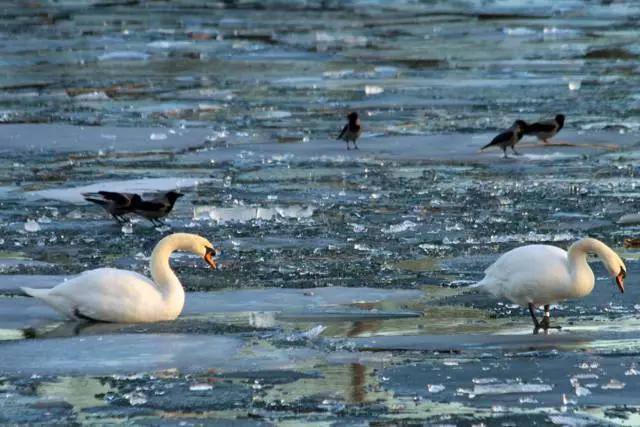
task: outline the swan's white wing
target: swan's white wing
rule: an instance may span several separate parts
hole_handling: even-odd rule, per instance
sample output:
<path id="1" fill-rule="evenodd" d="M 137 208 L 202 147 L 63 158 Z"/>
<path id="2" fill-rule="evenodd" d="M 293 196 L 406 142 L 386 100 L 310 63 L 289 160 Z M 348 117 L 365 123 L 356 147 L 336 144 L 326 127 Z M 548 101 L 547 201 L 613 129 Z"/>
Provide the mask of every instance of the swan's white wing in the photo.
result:
<path id="1" fill-rule="evenodd" d="M 110 268 L 101 268 L 85 272 L 51 289 L 47 298 L 53 306 L 71 316 L 107 322 L 130 323 L 145 321 L 151 321 L 163 311 L 164 305 L 161 294 L 151 280 L 135 272 Z"/>
<path id="2" fill-rule="evenodd" d="M 568 267 L 567 252 L 560 248 L 548 245 L 527 245 L 512 250 L 504 254 L 493 264 L 485 270 L 485 278 L 478 284 L 496 297 L 508 299 L 520 305 L 526 305 L 530 302 L 537 306 L 555 302 L 566 298 L 570 291 L 571 281 Z"/>

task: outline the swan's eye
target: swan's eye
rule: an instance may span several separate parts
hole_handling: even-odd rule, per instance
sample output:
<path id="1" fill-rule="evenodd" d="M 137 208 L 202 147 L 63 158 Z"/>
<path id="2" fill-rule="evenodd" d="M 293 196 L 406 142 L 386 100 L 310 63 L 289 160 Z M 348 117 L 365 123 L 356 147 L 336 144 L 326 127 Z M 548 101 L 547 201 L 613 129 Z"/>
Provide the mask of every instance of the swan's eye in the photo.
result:
<path id="1" fill-rule="evenodd" d="M 624 279 L 626 276 L 626 272 L 624 268 L 622 266 L 619 273 L 619 277 L 620 276 Z"/>
<path id="2" fill-rule="evenodd" d="M 205 247 L 205 254 L 209 256 L 216 256 L 216 252 L 213 248 L 209 247 Z"/>

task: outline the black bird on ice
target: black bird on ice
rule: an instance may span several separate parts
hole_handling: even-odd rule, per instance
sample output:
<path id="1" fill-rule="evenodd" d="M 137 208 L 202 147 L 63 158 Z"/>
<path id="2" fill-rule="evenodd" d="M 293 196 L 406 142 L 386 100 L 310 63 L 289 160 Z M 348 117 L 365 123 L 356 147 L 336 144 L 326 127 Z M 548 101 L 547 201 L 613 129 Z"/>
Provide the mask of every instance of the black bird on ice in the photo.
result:
<path id="1" fill-rule="evenodd" d="M 481 151 L 491 146 L 497 146 L 501 147 L 504 153 L 504 158 L 508 158 L 506 150 L 510 147 L 515 155 L 521 155 L 514 148 L 523 136 L 528 126 L 526 122 L 522 120 L 516 120 L 510 128 L 498 135 L 487 145 L 481 148 Z"/>
<path id="2" fill-rule="evenodd" d="M 525 132 L 525 134 L 530 135 L 535 135 L 537 138 L 545 143 L 549 142 L 548 140 L 554 136 L 563 128 L 565 120 L 565 116 L 562 114 L 557 114 L 555 118 L 551 120 L 532 123 L 527 125 Z"/>
<path id="3" fill-rule="evenodd" d="M 352 141 L 355 149 L 359 149 L 355 141 L 360 137 L 362 130 L 360 123 L 358 114 L 355 112 L 350 112 L 347 117 L 349 122 L 345 125 L 337 139 L 346 141 L 347 149 L 350 150 L 349 142 Z"/>
<path id="4" fill-rule="evenodd" d="M 106 211 L 111 214 L 116 221 L 120 223 L 126 222 L 129 220 L 123 216 L 133 212 L 133 207 L 142 201 L 140 195 L 133 193 L 125 193 L 106 191 L 97 191 L 99 192 L 82 193 L 83 199 L 101 206 Z"/>
<path id="5" fill-rule="evenodd" d="M 161 225 L 165 224 L 160 220 L 167 216 L 172 210 L 177 199 L 185 195 L 183 194 L 172 190 L 162 196 L 149 201 L 142 200 L 132 207 L 134 212 L 150 221 L 154 225 Z"/>

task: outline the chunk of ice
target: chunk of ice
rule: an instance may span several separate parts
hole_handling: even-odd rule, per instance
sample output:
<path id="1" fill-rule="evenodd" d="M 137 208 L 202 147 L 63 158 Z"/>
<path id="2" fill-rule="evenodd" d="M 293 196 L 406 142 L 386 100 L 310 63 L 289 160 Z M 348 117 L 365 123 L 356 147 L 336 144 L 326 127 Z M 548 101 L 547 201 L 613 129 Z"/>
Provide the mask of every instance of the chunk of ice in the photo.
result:
<path id="1" fill-rule="evenodd" d="M 475 384 L 473 392 L 476 395 L 501 394 L 524 393 L 538 393 L 551 391 L 553 387 L 551 385 L 545 384 L 503 383 L 497 383 L 493 384 Z"/>
<path id="2" fill-rule="evenodd" d="M 30 219 L 29 219 L 25 222 L 24 227 L 25 231 L 30 232 L 37 232 L 41 230 L 41 226 L 40 225 L 37 221 Z"/>
<path id="3" fill-rule="evenodd" d="M 438 393 L 444 390 L 445 388 L 445 386 L 441 384 L 429 384 L 428 383 L 427 388 L 430 393 Z"/>

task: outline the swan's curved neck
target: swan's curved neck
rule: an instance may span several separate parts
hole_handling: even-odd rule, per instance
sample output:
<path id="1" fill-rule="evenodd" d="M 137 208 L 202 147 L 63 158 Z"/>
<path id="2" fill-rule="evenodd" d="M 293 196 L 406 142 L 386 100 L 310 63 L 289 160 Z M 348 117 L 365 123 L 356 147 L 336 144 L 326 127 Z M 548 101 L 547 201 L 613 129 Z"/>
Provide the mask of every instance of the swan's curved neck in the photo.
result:
<path id="1" fill-rule="evenodd" d="M 184 249 L 186 244 L 182 236 L 174 234 L 164 238 L 157 244 L 152 253 L 150 263 L 151 275 L 155 283 L 162 295 L 168 310 L 176 310 L 180 312 L 184 304 L 185 298 L 184 290 L 178 278 L 169 265 L 169 258 L 172 253 L 179 249 Z"/>
<path id="2" fill-rule="evenodd" d="M 593 288 L 595 280 L 593 272 L 587 262 L 587 257 L 588 253 L 596 253 L 605 263 L 609 258 L 610 249 L 600 241 L 590 238 L 584 238 L 570 246 L 568 253 L 569 269 L 571 277 L 573 291 L 576 293 L 572 297 L 580 298 L 585 296 L 591 292 Z"/>

